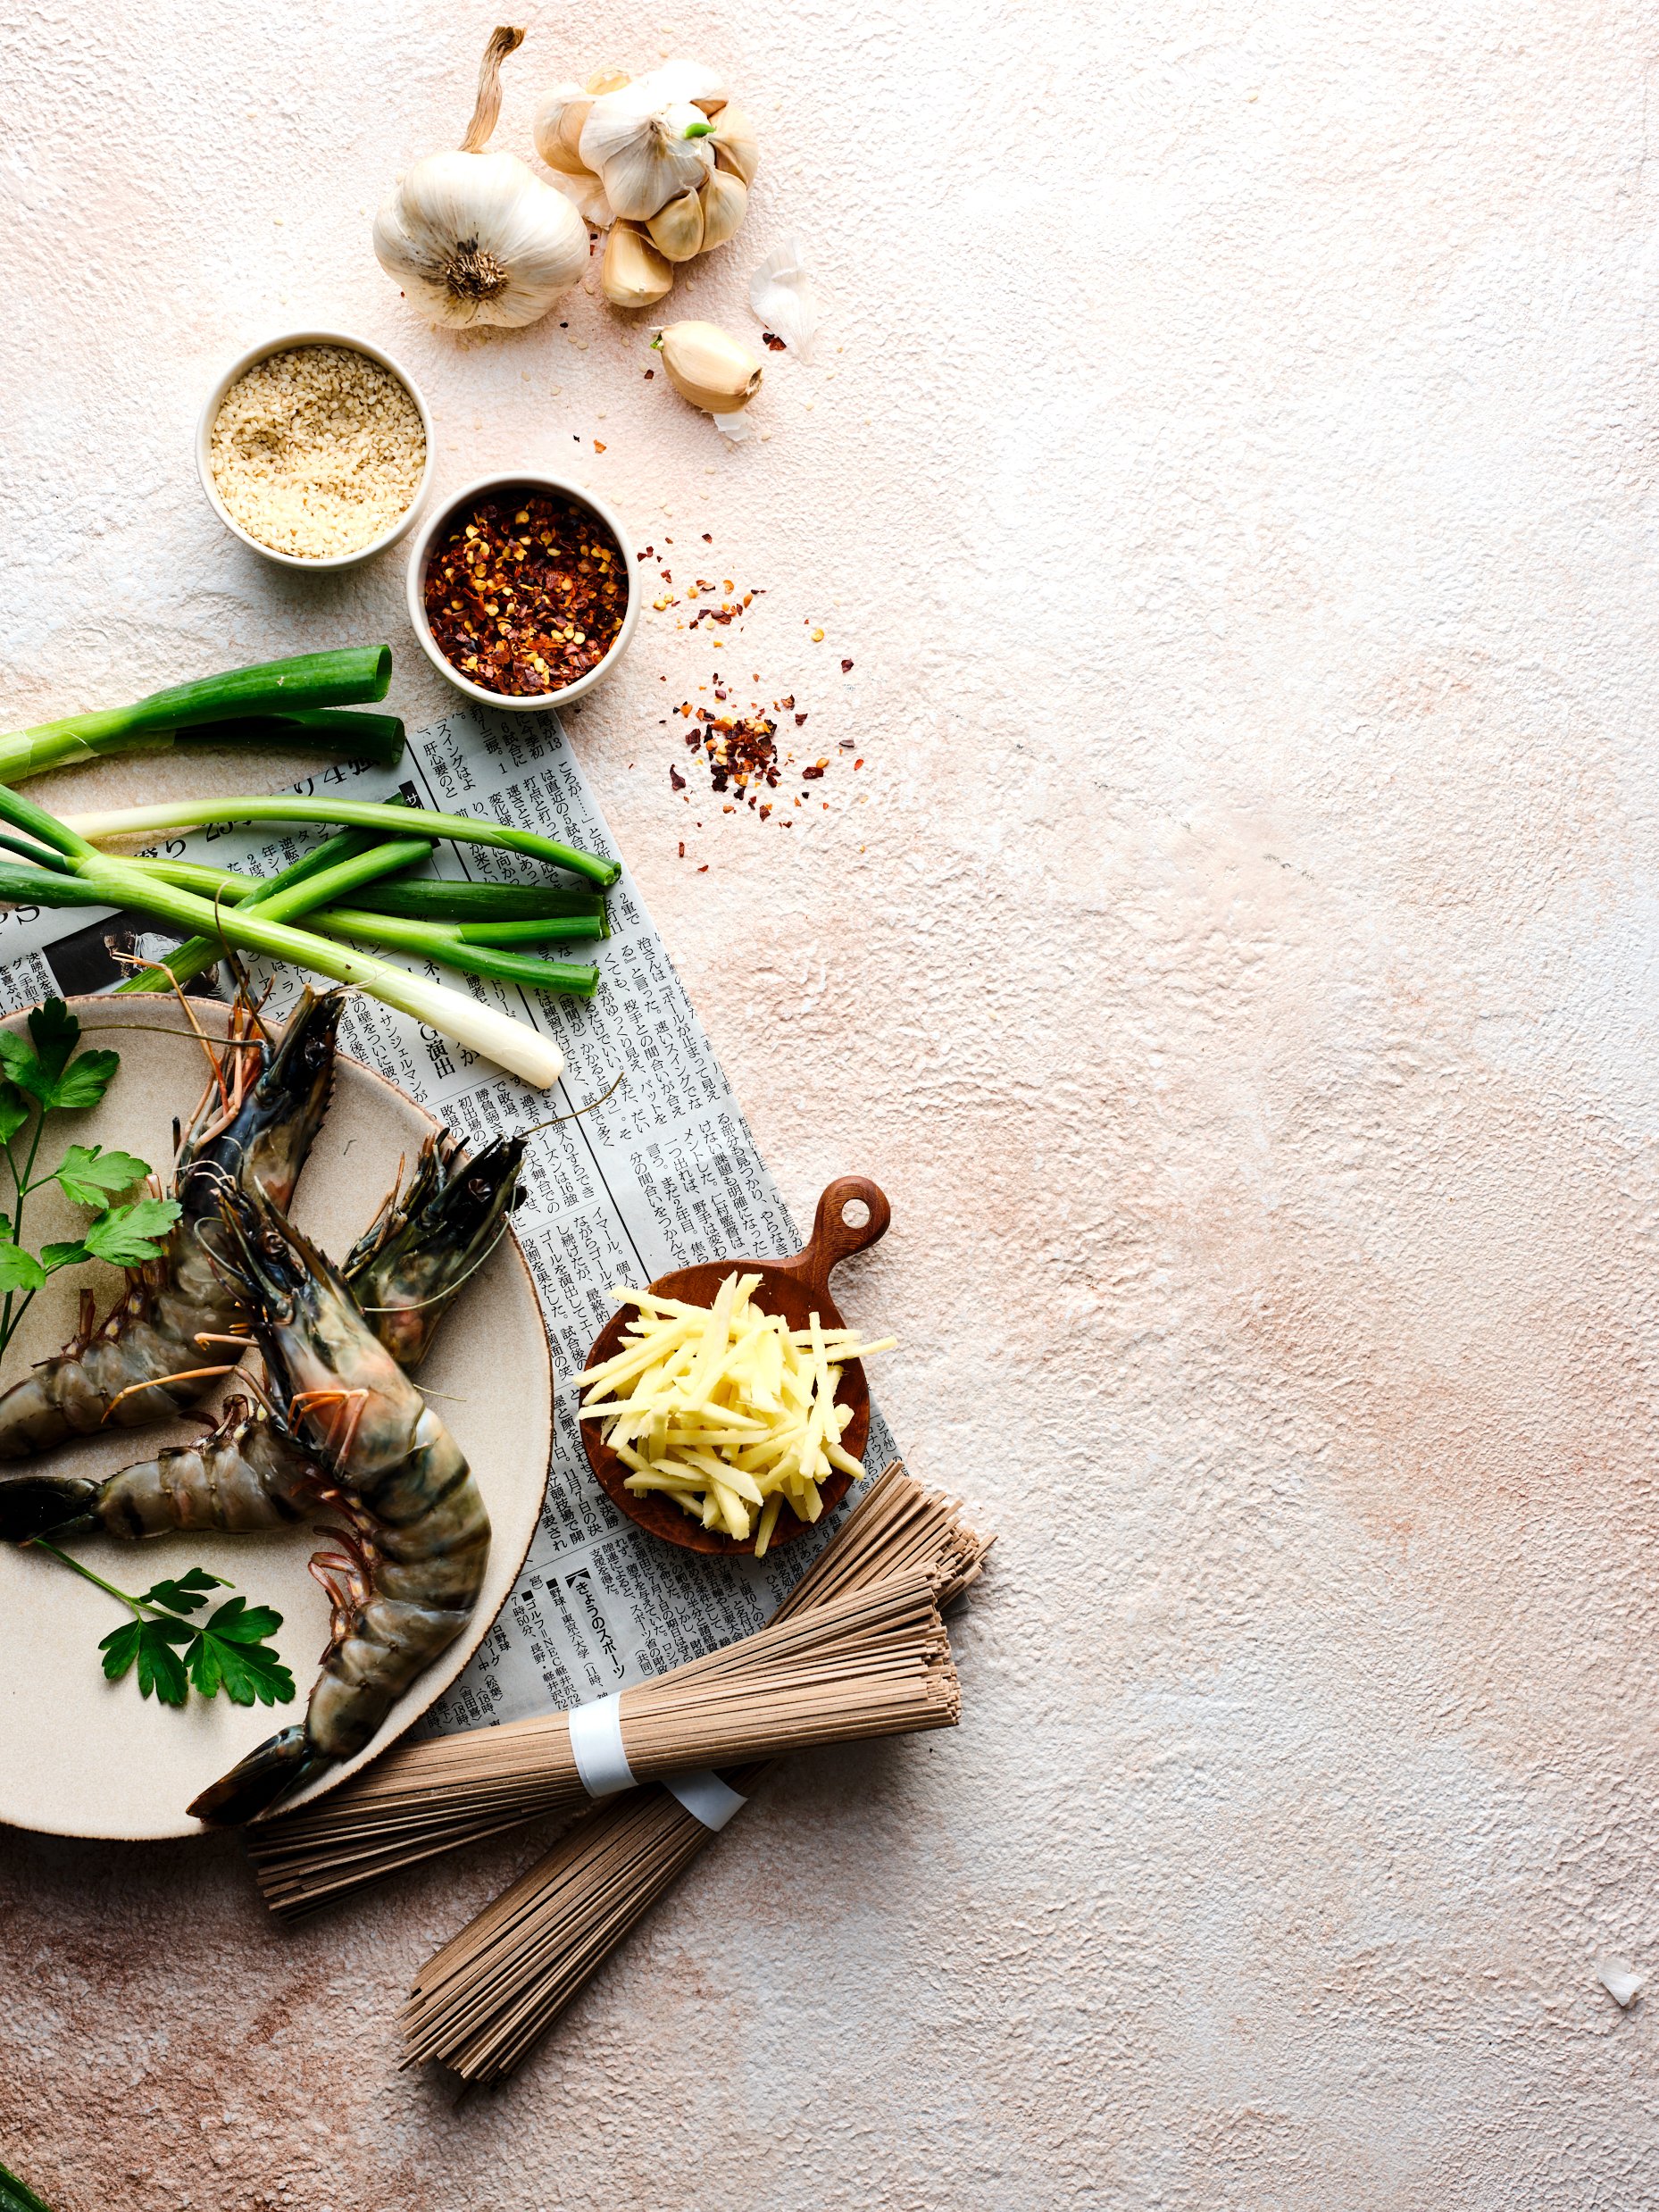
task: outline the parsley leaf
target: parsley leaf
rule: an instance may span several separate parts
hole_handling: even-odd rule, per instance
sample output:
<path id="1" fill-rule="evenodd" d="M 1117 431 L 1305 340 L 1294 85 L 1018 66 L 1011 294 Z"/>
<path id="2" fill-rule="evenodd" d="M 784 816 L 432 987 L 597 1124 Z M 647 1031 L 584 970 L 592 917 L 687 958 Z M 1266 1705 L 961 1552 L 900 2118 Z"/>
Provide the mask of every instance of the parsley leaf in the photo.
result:
<path id="1" fill-rule="evenodd" d="M 163 1607 L 182 1615 L 200 1610 L 207 1602 L 209 1595 L 216 1588 L 232 1588 L 229 1582 L 199 1568 L 192 1568 L 182 1577 L 158 1582 L 142 1595 L 138 1602 L 145 1605 Z M 273 1625 L 280 1625 L 279 1616 L 272 1616 Z"/>
<path id="2" fill-rule="evenodd" d="M 102 1639 L 99 1648 L 104 1654 L 104 1671 L 110 1681 L 121 1679 L 137 1662 L 138 1688 L 146 1699 L 154 1694 L 161 1703 L 181 1707 L 188 1700 L 188 1688 L 185 1669 L 172 1645 L 191 1642 L 196 1635 L 189 1624 L 169 1617 L 135 1620 Z"/>
<path id="3" fill-rule="evenodd" d="M 231 1702 L 242 1706 L 292 1702 L 296 1693 L 292 1674 L 265 1640 L 281 1625 L 281 1616 L 265 1607 L 248 1608 L 239 1594 L 227 1601 L 196 1632 L 188 1657 L 190 1679 L 203 1696 L 211 1696 L 221 1686 Z"/>
<path id="4" fill-rule="evenodd" d="M 145 1199 L 127 1206 L 112 1208 L 96 1216 L 86 1231 L 85 1243 L 89 1254 L 120 1266 L 136 1265 L 157 1256 L 162 1248 L 155 1240 L 164 1235 L 182 1212 L 178 1201 Z"/>
<path id="5" fill-rule="evenodd" d="M 106 1153 L 98 1146 L 89 1147 L 71 1146 L 54 1174 L 68 1198 L 77 1203 L 98 1206 L 105 1206 L 109 1195 L 127 1189 L 150 1174 L 148 1164 L 121 1150 Z"/>
<path id="6" fill-rule="evenodd" d="M 0 1292 L 31 1291 L 38 1289 L 46 1280 L 47 1269 L 36 1258 L 11 1240 L 0 1241 Z"/>
<path id="7" fill-rule="evenodd" d="M 28 1102 L 8 1081 L 0 1081 L 0 1145 L 8 1144 L 28 1121 L 31 1110 Z"/>

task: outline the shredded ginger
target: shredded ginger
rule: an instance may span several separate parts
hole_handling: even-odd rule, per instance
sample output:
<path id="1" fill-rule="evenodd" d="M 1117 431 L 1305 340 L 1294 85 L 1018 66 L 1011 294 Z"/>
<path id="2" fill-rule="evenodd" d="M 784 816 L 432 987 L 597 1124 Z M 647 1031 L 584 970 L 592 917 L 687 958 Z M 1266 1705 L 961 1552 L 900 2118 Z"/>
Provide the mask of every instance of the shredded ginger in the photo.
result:
<path id="1" fill-rule="evenodd" d="M 622 1351 L 575 1378 L 585 1391 L 579 1418 L 604 1420 L 604 1439 L 631 1471 L 625 1480 L 630 1491 L 662 1491 L 705 1528 L 718 1528 L 764 1556 L 785 1503 L 805 1523 L 821 1513 L 821 1486 L 837 1469 L 859 1477 L 863 1470 L 839 1440 L 852 1411 L 834 1403 L 845 1365 L 895 1345 L 896 1339 L 864 1344 L 854 1330 L 823 1328 L 815 1311 L 802 1331 L 751 1302 L 761 1276 L 734 1273 L 724 1279 L 712 1307 L 700 1307 L 645 1291 L 614 1289 L 613 1296 L 638 1309 Z"/>

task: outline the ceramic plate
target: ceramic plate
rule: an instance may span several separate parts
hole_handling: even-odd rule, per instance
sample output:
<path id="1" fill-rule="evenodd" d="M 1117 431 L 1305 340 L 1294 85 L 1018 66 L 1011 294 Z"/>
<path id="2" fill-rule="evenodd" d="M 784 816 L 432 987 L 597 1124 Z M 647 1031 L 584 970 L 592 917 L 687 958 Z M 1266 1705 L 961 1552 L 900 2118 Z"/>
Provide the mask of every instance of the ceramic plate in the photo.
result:
<path id="1" fill-rule="evenodd" d="M 329 1604 L 306 1567 L 317 1540 L 303 1524 L 292 1531 L 241 1538 L 175 1534 L 129 1546 L 96 1535 L 65 1547 L 106 1580 L 134 1592 L 196 1564 L 231 1580 L 250 1602 L 272 1605 L 284 1617 L 275 1641 L 297 1685 L 293 1706 L 240 1708 L 221 1696 L 176 1710 L 140 1698 L 133 1677 L 111 1684 L 102 1675 L 98 1640 L 129 1616 L 110 1598 L 41 1554 L 0 1546 L 0 1821 L 53 1833 L 130 1841 L 206 1833 L 184 1810 L 196 1794 L 276 1729 L 300 1718 L 329 1634 Z M 485 1585 L 469 1631 L 400 1699 L 368 1753 L 334 1770 L 304 1795 L 321 1794 L 411 1726 L 463 1669 L 510 1593 L 538 1522 L 550 1457 L 551 1378 L 547 1341 L 532 1281 L 515 1240 L 508 1236 L 457 1298 L 418 1378 L 465 1452 L 491 1516 L 492 1543 Z M 204 1085 L 204 1064 L 175 1001 L 72 999 L 90 1045 L 118 1048 L 122 1064 L 103 1103 L 91 1113 L 56 1119 L 47 1139 L 124 1148 L 170 1173 L 174 1115 L 188 1118 Z M 341 1056 L 331 1106 L 297 1189 L 295 1222 L 335 1256 L 342 1257 L 434 1124 L 426 1112 L 374 1073 Z M 95 1282 L 103 1313 L 121 1286 L 115 1270 L 76 1267 L 50 1279 L 8 1351 L 2 1380 L 9 1383 L 71 1334 L 79 1288 Z M 104 1474 L 199 1434 L 201 1423 L 179 1422 L 73 1441 L 38 1463 Z M 52 1189 L 31 1198 L 23 1240 L 30 1246 L 78 1234 L 86 1218 Z M 222 1035 L 226 1009 L 213 1001 L 191 1001 L 209 1035 Z"/>

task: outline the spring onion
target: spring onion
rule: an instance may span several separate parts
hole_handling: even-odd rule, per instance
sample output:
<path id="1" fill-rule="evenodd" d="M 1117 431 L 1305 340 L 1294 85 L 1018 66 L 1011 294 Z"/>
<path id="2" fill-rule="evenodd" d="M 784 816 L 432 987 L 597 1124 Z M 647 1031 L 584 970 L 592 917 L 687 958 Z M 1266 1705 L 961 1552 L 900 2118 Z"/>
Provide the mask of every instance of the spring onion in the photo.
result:
<path id="1" fill-rule="evenodd" d="M 593 997 L 599 983 L 596 965 L 546 960 L 478 942 L 453 925 L 410 922 L 354 909 L 325 907 L 312 915 L 313 926 L 354 941 L 406 950 L 442 963 L 463 972 L 568 995 Z"/>
<path id="2" fill-rule="evenodd" d="M 604 897 L 596 893 L 538 886 L 483 882 L 434 877 L 416 877 L 395 881 L 378 879 L 356 896 L 353 905 L 368 913 L 459 925 L 463 941 L 499 945 L 606 938 L 611 934 Z M 346 855 L 336 847 L 355 851 L 373 840 L 372 833 L 350 831 L 332 839 L 277 878 L 261 879 L 197 863 L 141 856 L 134 860 L 164 882 L 237 905 L 269 883 L 272 889 L 303 878 L 328 854 L 329 863 Z M 25 856 L 45 861 L 45 853 L 29 850 Z"/>
<path id="3" fill-rule="evenodd" d="M 360 832 L 346 832 L 278 875 L 260 883 L 238 902 L 243 914 L 257 910 L 271 921 L 288 921 L 327 905 L 383 874 L 426 860 L 432 851 L 430 841 L 413 835 L 401 839 L 371 840 Z M 196 935 L 167 956 L 164 972 L 146 971 L 126 979 L 117 989 L 119 992 L 166 991 L 213 965 L 223 956 L 223 939 L 217 935 Z M 329 847 L 355 848 L 340 850 L 319 865 Z"/>
<path id="4" fill-rule="evenodd" d="M 182 829 L 269 822 L 337 824 L 400 832 L 406 827 L 406 813 L 394 806 L 346 799 L 281 795 L 171 803 L 65 817 L 63 826 L 84 841 Z M 508 849 L 579 874 L 606 889 L 621 875 L 620 864 L 573 848 L 536 833 L 478 818 L 421 809 L 422 831 L 438 838 Z"/>
<path id="5" fill-rule="evenodd" d="M 227 730 L 274 716 L 296 723 L 320 711 L 383 699 L 391 676 L 391 648 L 383 645 L 302 655 L 236 670 L 153 693 L 126 707 L 74 716 L 0 736 L 0 782 L 10 782 L 60 765 L 135 750 L 171 746 L 179 733 L 217 723 Z M 383 757 L 388 742 L 385 726 L 396 718 L 369 717 L 381 726 L 378 732 L 348 732 L 351 746 L 368 740 L 361 757 Z M 243 736 L 267 736 L 269 732 L 244 730 Z M 316 741 L 325 741 L 326 722 Z"/>
<path id="6" fill-rule="evenodd" d="M 528 1025 L 451 988 L 296 927 L 235 907 L 219 907 L 192 893 L 164 883 L 140 864 L 104 854 L 20 793 L 0 786 L 0 817 L 63 856 L 72 872 L 65 875 L 46 867 L 0 863 L 0 903 L 54 906 L 88 905 L 146 911 L 190 934 L 217 935 L 229 943 L 358 987 L 540 1088 L 549 1088 L 563 1073 L 563 1057 L 556 1046 Z M 388 808 L 395 827 L 407 828 L 407 816 Z"/>

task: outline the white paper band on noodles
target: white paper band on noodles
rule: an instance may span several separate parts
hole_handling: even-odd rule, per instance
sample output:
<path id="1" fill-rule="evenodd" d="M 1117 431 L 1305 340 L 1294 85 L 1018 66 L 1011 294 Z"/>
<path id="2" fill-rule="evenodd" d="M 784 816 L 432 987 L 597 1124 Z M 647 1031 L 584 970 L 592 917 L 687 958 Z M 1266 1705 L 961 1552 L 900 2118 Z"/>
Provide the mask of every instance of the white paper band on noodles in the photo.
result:
<path id="1" fill-rule="evenodd" d="M 638 1786 L 624 1749 L 620 1715 L 620 1691 L 570 1710 L 566 1715 L 572 1754 L 583 1787 L 596 1799 Z"/>
<path id="2" fill-rule="evenodd" d="M 704 1827 L 718 1833 L 747 1801 L 710 1770 L 701 1770 L 663 1778 L 664 1788 Z"/>

